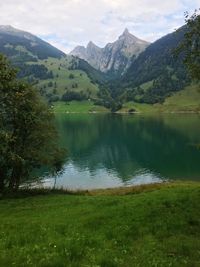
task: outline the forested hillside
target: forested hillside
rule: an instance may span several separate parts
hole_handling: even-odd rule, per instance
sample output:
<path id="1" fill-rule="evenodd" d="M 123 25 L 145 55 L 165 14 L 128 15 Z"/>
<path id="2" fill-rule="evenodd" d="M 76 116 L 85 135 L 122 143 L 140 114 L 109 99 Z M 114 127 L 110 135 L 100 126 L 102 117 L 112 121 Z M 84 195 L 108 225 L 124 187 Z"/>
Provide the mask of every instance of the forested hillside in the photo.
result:
<path id="1" fill-rule="evenodd" d="M 177 56 L 175 51 L 179 44 L 183 41 L 184 35 L 187 29 L 185 25 L 177 31 L 173 33 L 167 35 L 152 44 L 142 53 L 135 59 L 133 61 L 130 67 L 122 79 L 115 88 L 118 90 L 116 94 L 123 95 L 124 101 L 134 100 L 134 101 L 142 103 L 149 103 L 151 104 L 159 102 L 163 102 L 165 98 L 172 94 L 172 93 L 180 90 L 190 83 L 190 80 L 187 73 L 185 65 L 183 63 L 183 55 Z"/>
<path id="2" fill-rule="evenodd" d="M 54 102 L 60 100 L 77 100 L 94 99 L 94 100 L 98 99 L 99 83 L 103 83 L 104 77 L 105 75 L 91 67 L 89 64 L 81 59 L 66 55 L 61 51 L 37 37 L 31 34 L 14 28 L 10 26 L 0 26 L 0 52 L 6 55 L 14 66 L 18 69 L 18 78 L 24 79 L 33 84 L 39 89 L 42 96 L 50 102 Z"/>

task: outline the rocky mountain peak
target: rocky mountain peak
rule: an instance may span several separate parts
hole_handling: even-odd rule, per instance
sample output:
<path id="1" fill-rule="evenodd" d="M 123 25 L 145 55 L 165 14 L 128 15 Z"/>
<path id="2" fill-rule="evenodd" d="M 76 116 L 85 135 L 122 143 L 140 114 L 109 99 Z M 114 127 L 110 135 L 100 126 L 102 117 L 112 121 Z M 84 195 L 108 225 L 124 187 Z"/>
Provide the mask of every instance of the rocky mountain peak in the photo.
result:
<path id="1" fill-rule="evenodd" d="M 80 51 L 81 52 L 86 50 L 87 49 L 83 46 L 76 46 L 73 51 L 79 52 Z"/>
<path id="2" fill-rule="evenodd" d="M 81 58 L 85 60 L 95 68 L 104 72 L 112 71 L 116 72 L 118 71 L 122 72 L 126 70 L 133 55 L 138 56 L 149 44 L 149 43 L 141 40 L 136 37 L 130 33 L 128 29 L 126 28 L 123 33 L 115 42 L 107 44 L 104 48 L 100 48 L 91 41 L 88 44 L 86 48 L 79 49 L 75 48 L 70 54 Z"/>
<path id="3" fill-rule="evenodd" d="M 98 46 L 91 41 L 90 41 L 87 46 L 86 49 L 90 49 L 88 50 L 93 49 L 98 49 L 96 50 L 100 49 Z"/>
<path id="4" fill-rule="evenodd" d="M 129 28 L 125 28 L 125 29 L 122 35 L 125 36 L 130 34 L 129 30 L 127 29 Z"/>
<path id="5" fill-rule="evenodd" d="M 130 33 L 128 29 L 126 28 L 122 34 L 123 35 L 119 36 L 119 40 L 126 40 L 130 42 L 134 42 L 133 43 L 138 41 L 139 39 L 137 37 Z"/>

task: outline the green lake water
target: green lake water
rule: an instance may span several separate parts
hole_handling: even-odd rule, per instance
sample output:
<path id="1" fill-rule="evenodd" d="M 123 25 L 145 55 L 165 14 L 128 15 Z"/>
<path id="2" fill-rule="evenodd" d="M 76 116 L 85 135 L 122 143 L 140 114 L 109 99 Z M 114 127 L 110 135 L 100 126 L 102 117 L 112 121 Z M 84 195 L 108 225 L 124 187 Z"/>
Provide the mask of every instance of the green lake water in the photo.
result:
<path id="1" fill-rule="evenodd" d="M 200 115 L 173 114 L 158 116 L 126 115 L 97 114 L 56 114 L 56 124 L 60 137 L 60 145 L 68 150 L 68 155 L 62 173 L 56 177 L 51 177 L 43 172 L 43 186 L 54 186 L 58 188 L 81 189 L 108 188 L 126 185 L 134 185 L 171 180 L 200 180 Z"/>

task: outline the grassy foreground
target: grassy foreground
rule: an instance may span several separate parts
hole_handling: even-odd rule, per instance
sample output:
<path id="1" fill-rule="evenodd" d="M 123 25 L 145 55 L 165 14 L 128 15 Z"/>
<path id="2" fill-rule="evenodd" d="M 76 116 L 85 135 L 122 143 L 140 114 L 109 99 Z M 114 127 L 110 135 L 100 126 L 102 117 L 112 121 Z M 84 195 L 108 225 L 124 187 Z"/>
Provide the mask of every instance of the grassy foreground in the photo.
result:
<path id="1" fill-rule="evenodd" d="M 92 266 L 112 267 L 116 266 L 133 267 L 154 267 L 185 266 L 196 267 L 200 266 L 200 183 L 178 183 L 174 184 L 155 185 L 132 188 L 90 192 L 76 195 L 59 194 L 55 192 L 49 194 L 0 200 L 0 266 L 50 266 L 54 267 L 69 266 L 85 267 Z"/>

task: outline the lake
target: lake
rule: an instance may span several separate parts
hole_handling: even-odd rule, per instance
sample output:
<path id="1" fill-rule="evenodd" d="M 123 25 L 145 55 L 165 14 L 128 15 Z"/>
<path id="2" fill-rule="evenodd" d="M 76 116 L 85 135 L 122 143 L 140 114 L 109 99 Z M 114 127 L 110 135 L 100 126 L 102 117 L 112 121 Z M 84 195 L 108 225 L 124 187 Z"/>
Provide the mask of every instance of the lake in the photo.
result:
<path id="1" fill-rule="evenodd" d="M 68 155 L 62 173 L 55 177 L 48 176 L 44 171 L 41 175 L 42 177 L 42 185 L 50 187 L 74 189 L 83 189 L 106 188 L 134 185 L 173 180 L 200 180 L 200 115 L 173 114 L 156 116 L 128 115 L 106 114 L 56 114 L 56 126 L 59 132 L 60 138 L 60 145 L 68 150 Z"/>

